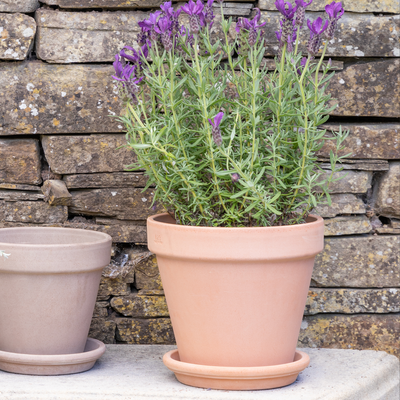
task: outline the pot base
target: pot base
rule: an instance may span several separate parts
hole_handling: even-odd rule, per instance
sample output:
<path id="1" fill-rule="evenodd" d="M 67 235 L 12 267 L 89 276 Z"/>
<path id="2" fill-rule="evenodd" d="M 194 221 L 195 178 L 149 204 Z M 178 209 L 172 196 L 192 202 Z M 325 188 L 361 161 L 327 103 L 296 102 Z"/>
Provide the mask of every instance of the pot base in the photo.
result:
<path id="1" fill-rule="evenodd" d="M 0 351 L 0 370 L 19 374 L 34 375 L 59 375 L 72 374 L 86 371 L 92 368 L 98 358 L 100 358 L 105 351 L 105 345 L 99 340 L 88 338 L 86 343 L 84 352 L 73 354 L 51 355 L 39 355 L 15 353 Z"/>
<path id="2" fill-rule="evenodd" d="M 224 367 L 201 365 L 182 362 L 180 360 L 178 350 L 176 349 L 166 353 L 163 357 L 163 362 L 170 370 L 174 372 L 177 379 L 184 384 L 201 388 L 206 388 L 226 390 L 255 390 L 276 388 L 289 385 L 295 381 L 299 373 L 308 366 L 310 361 L 309 357 L 306 353 L 299 351 L 295 351 L 294 361 L 291 363 L 261 367 Z"/>

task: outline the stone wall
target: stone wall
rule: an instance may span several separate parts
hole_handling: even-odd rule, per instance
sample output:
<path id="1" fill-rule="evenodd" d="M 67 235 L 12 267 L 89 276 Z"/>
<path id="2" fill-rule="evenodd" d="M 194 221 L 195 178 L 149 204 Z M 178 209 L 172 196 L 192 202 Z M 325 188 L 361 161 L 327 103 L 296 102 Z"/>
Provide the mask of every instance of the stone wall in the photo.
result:
<path id="1" fill-rule="evenodd" d="M 113 56 L 125 45 L 134 45 L 137 29 L 135 23 L 160 4 L 159 0 L 38 0 L 20 1 L 0 0 L 0 155 L 0 227 L 29 226 L 62 226 L 96 230 L 110 234 L 114 241 L 112 263 L 104 270 L 92 323 L 90 335 L 107 343 L 174 344 L 174 337 L 155 257 L 146 248 L 146 217 L 163 209 L 149 209 L 153 193 L 151 188 L 143 192 L 147 180 L 142 172 L 125 172 L 125 166 L 135 162 L 134 154 L 121 146 L 125 143 L 123 128 L 112 116 L 120 114 L 121 109 L 111 77 Z M 326 218 L 325 249 L 317 258 L 298 346 L 384 350 L 399 356 L 400 314 L 400 173 L 399 30 L 400 12 L 398 0 L 345 0 L 346 13 L 339 25 L 338 39 L 331 41 L 328 51 L 337 72 L 328 90 L 339 102 L 327 127 L 332 132 L 340 125 L 351 131 L 343 153 L 353 152 L 339 175 L 346 174 L 345 178 L 332 184 L 332 206 L 320 206 L 316 212 Z M 265 33 L 268 45 L 268 63 L 273 68 L 271 57 L 277 50 L 275 34 L 278 16 L 272 0 L 246 1 L 224 3 L 226 14 L 234 17 L 249 16 L 256 5 L 262 10 L 262 19 L 271 22 Z M 319 16 L 328 1 L 314 0 L 309 15 Z M 319 154 L 322 167 L 328 169 L 329 144 Z"/>

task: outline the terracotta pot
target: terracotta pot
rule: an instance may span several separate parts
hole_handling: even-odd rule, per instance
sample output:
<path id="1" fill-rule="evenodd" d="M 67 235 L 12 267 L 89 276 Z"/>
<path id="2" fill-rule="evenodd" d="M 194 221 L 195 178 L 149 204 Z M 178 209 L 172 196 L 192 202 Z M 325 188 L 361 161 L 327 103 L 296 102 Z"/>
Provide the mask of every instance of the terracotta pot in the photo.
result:
<path id="1" fill-rule="evenodd" d="M 0 257 L 0 301 L 1 307 L 0 330 L 0 352 L 42 355 L 54 355 L 80 353 L 84 352 L 101 276 L 102 269 L 110 263 L 111 245 L 111 238 L 108 234 L 77 229 L 57 228 L 20 228 L 0 229 L 0 250 L 10 254 L 9 258 Z"/>
<path id="2" fill-rule="evenodd" d="M 199 227 L 176 225 L 174 220 L 167 214 L 160 214 L 149 218 L 147 223 L 149 249 L 156 254 L 181 362 L 209 366 L 232 367 L 265 367 L 293 362 L 315 257 L 323 248 L 324 222 L 319 216 L 310 216 L 307 223 L 292 226 L 243 228 Z"/>

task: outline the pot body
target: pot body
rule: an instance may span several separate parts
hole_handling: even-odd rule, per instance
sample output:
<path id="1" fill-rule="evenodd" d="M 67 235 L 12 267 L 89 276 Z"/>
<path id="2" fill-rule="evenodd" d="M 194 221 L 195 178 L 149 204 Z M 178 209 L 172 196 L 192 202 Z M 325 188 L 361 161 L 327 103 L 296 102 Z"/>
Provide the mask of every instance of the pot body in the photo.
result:
<path id="1" fill-rule="evenodd" d="M 267 366 L 293 362 L 297 342 L 313 268 L 315 256 L 323 249 L 324 224 L 322 218 L 310 215 L 310 222 L 293 226 L 241 228 L 197 227 L 177 225 L 167 213 L 148 218 L 148 248 L 156 254 L 181 362 L 212 366 L 239 367 Z"/>
<path id="2" fill-rule="evenodd" d="M 0 256 L 0 351 L 26 354 L 51 355 L 80 353 L 84 351 L 100 281 L 102 269 L 110 263 L 111 247 L 111 237 L 103 233 L 77 229 L 59 228 L 30 228 L 9 228 L 0 230 L 0 249 L 11 255 L 7 259 Z"/>

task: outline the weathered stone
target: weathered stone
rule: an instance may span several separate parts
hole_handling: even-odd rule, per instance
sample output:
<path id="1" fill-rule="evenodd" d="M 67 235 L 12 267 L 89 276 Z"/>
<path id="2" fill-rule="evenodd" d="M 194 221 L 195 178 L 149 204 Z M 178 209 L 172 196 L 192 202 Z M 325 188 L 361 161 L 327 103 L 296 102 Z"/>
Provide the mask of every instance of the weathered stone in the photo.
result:
<path id="1" fill-rule="evenodd" d="M 346 12 L 362 12 L 360 13 L 369 12 L 376 12 L 395 13 L 399 13 L 400 9 L 399 4 L 397 0 L 355 0 L 357 1 L 349 0 L 343 0 L 342 3 L 344 8 Z M 332 0 L 314 0 L 308 7 L 307 5 L 307 10 L 314 11 L 322 11 L 325 9 L 325 5 L 330 4 Z M 276 0 L 259 0 L 259 4 L 258 7 L 262 10 L 277 10 L 274 4 Z"/>
<path id="2" fill-rule="evenodd" d="M 372 228 L 369 220 L 365 215 L 361 216 L 351 216 L 337 217 L 330 219 L 324 219 L 325 228 L 324 235 L 327 236 L 338 236 L 343 235 L 362 234 L 371 232 Z"/>
<path id="3" fill-rule="evenodd" d="M 111 295 L 116 296 L 125 296 L 130 294 L 131 292 L 129 283 L 125 282 L 125 280 L 121 278 L 114 279 L 106 278 L 102 277 L 100 283 L 99 290 L 97 296 L 97 300 L 107 300 Z"/>
<path id="4" fill-rule="evenodd" d="M 333 181 L 329 185 L 329 193 L 365 193 L 371 188 L 372 172 L 364 171 L 355 171 L 351 170 L 349 171 L 341 171 L 333 173 Z M 321 180 L 325 180 L 329 178 L 331 171 L 327 171 L 326 173 L 321 176 Z"/>
<path id="5" fill-rule="evenodd" d="M 130 188 L 117 188 L 115 189 L 90 189 L 78 191 L 71 191 L 73 204 L 69 211 L 74 214 L 91 215 L 110 217 L 121 219 L 134 220 L 147 219 L 148 216 L 162 212 L 164 210 L 162 206 L 155 204 L 155 206 L 151 207 L 153 196 L 153 192 L 151 188 L 144 192 L 140 189 Z"/>
<path id="6" fill-rule="evenodd" d="M 16 12 L 27 13 L 34 12 L 39 6 L 39 1 L 37 0 L 0 0 L 0 12 Z"/>
<path id="7" fill-rule="evenodd" d="M 394 219 L 392 218 L 390 222 L 390 227 L 397 229 L 400 229 L 400 220 L 396 219 Z"/>
<path id="8" fill-rule="evenodd" d="M 394 100 L 400 98 L 400 86 L 397 84 L 398 80 L 398 71 L 400 67 L 400 59 L 395 58 L 382 61 L 376 61 L 359 64 L 354 64 L 335 74 L 331 80 L 327 90 L 334 100 L 329 105 L 340 104 L 331 114 L 338 116 L 351 116 L 400 117 L 400 102 Z"/>
<path id="9" fill-rule="evenodd" d="M 389 170 L 389 165 L 388 161 L 384 160 L 358 160 L 346 159 L 341 163 L 336 165 L 344 170 L 352 170 L 373 171 L 385 171 Z M 330 169 L 330 162 L 324 162 L 329 160 L 322 158 L 318 160 L 324 161 L 319 166 L 323 169 Z"/>
<path id="10" fill-rule="evenodd" d="M 68 217 L 67 207 L 61 206 L 50 206 L 46 203 L 41 201 L 6 201 L 0 200 L 0 221 L 9 222 L 21 222 L 39 224 L 43 224 L 62 223 L 66 221 Z"/>
<path id="11" fill-rule="evenodd" d="M 370 124 L 347 123 L 342 125 L 342 130 L 349 131 L 349 135 L 343 143 L 344 149 L 338 152 L 338 156 L 342 156 L 351 153 L 350 158 L 359 159 L 400 159 L 400 125 L 390 123 Z M 335 150 L 335 140 L 327 140 L 322 148 L 317 154 L 322 157 L 329 157 L 330 150 Z M 335 132 L 339 130 L 340 124 L 328 124 L 323 126 L 326 130 Z M 344 159 L 345 164 L 350 159 Z M 392 98 L 389 104 L 392 104 Z"/>
<path id="12" fill-rule="evenodd" d="M 0 182 L 23 184 L 41 184 L 41 167 L 40 158 L 39 141 L 35 139 L 0 139 Z"/>
<path id="13" fill-rule="evenodd" d="M 93 318 L 103 318 L 108 316 L 108 312 L 109 302 L 105 301 L 95 302 L 95 306 L 93 314 Z"/>
<path id="14" fill-rule="evenodd" d="M 400 286 L 400 271 L 399 267 L 400 259 L 400 237 L 394 236 L 367 236 L 336 238 L 325 238 L 325 246 L 323 252 L 316 256 L 314 269 L 312 277 L 312 286 L 323 287 L 351 287 L 355 288 L 372 287 L 376 288 Z"/>
<path id="15" fill-rule="evenodd" d="M 122 171 L 129 165 L 135 162 L 136 158 L 133 152 L 125 147 L 119 148 L 120 147 L 126 145 L 125 135 L 120 134 L 110 135 L 87 135 L 65 136 L 42 136 L 42 144 L 46 158 L 52 171 L 59 174 L 89 173 Z"/>
<path id="16" fill-rule="evenodd" d="M 40 9 L 36 14 L 36 21 L 38 25 L 38 31 L 36 43 L 36 53 L 39 58 L 51 63 L 100 62 L 109 62 L 115 60 L 115 55 L 125 46 L 131 46 L 138 51 L 139 47 L 136 39 L 140 29 L 138 22 L 149 17 L 149 12 L 136 11 L 132 12 L 104 12 L 98 13 L 66 12 Z M 216 15 L 211 32 L 211 38 L 218 37 L 224 38 L 221 31 L 220 16 Z M 189 24 L 188 17 L 182 13 L 179 21 L 188 28 Z"/>
<path id="17" fill-rule="evenodd" d="M 383 351 L 400 357 L 399 339 L 400 325 L 400 314 L 384 314 L 348 315 L 338 315 L 322 315 L 308 316 L 303 319 L 302 327 L 299 337 L 298 347 L 311 347 L 334 348 L 360 350 L 369 350 Z"/>
<path id="18" fill-rule="evenodd" d="M 149 290 L 143 289 L 138 291 L 138 295 L 147 296 L 164 296 L 164 290 Z"/>
<path id="19" fill-rule="evenodd" d="M 260 66 L 262 69 L 265 65 L 267 67 L 268 71 L 272 71 L 276 69 L 276 67 L 275 60 L 270 58 L 263 58 L 261 62 Z M 334 71 L 338 71 L 343 70 L 345 64 L 341 61 L 333 60 L 331 60 L 331 70 Z M 316 59 L 311 61 L 312 66 L 318 63 L 320 61 Z M 321 64 L 320 71 L 324 70 L 322 69 L 325 67 Z M 239 65 L 234 69 L 240 70 L 240 69 Z M 235 62 L 238 59 L 234 59 Z"/>
<path id="20" fill-rule="evenodd" d="M 0 183 L 0 189 L 18 190 L 21 191 L 33 191 L 40 192 L 40 188 L 39 186 L 20 184 L 4 183 Z"/>
<path id="21" fill-rule="evenodd" d="M 389 234 L 400 235 L 400 228 L 383 227 L 381 228 L 377 228 L 376 231 L 377 233 L 382 234 Z"/>
<path id="22" fill-rule="evenodd" d="M 0 199 L 8 201 L 14 201 L 29 200 L 31 201 L 42 200 L 44 199 L 44 195 L 40 193 L 38 193 L 31 191 L 6 190 L 1 190 L 0 188 Z"/>
<path id="23" fill-rule="evenodd" d="M 85 9 L 89 8 L 116 9 L 120 8 L 125 9 L 134 8 L 132 9 L 141 8 L 154 8 L 158 6 L 164 2 L 161 0 L 43 0 L 42 2 L 49 5 L 56 5 L 62 8 L 69 8 L 73 9 L 76 8 L 80 9 L 81 8 Z"/>
<path id="24" fill-rule="evenodd" d="M 399 37 L 396 22 L 392 16 L 376 16 L 372 14 L 355 14 L 346 12 L 342 17 L 338 23 L 335 38 L 330 41 L 326 51 L 326 56 L 347 57 L 391 57 L 398 56 L 400 51 L 398 43 Z M 263 28 L 265 33 L 266 47 L 266 55 L 276 55 L 279 48 L 279 42 L 274 32 L 278 29 L 281 15 L 278 11 L 263 11 L 261 14 L 261 22 L 268 22 Z M 309 38 L 309 32 L 306 26 L 301 32 L 299 36 L 299 50 L 307 54 L 306 48 Z M 319 17 L 326 18 L 326 14 L 322 13 L 306 12 L 306 19 L 314 20 Z"/>
<path id="25" fill-rule="evenodd" d="M 135 246 L 133 249 L 125 250 L 117 249 L 117 253 L 113 256 L 109 265 L 103 269 L 102 274 L 103 277 L 114 279 L 119 278 L 123 279 L 125 282 L 134 283 L 134 272 L 135 266 L 143 260 L 147 258 L 152 254 L 148 251 L 141 251 L 139 246 Z"/>
<path id="26" fill-rule="evenodd" d="M 0 59 L 5 60 L 24 60 L 32 48 L 36 30 L 36 25 L 35 20 L 31 17 L 20 13 L 14 14 L 0 13 Z"/>
<path id="27" fill-rule="evenodd" d="M 135 269 L 135 285 L 136 289 L 141 290 L 163 290 L 161 279 L 159 272 L 156 256 L 154 255 L 144 261 L 138 264 Z"/>
<path id="28" fill-rule="evenodd" d="M 45 197 L 45 201 L 47 201 L 51 206 L 58 205 L 62 205 L 67 206 L 72 205 L 72 197 L 67 188 L 64 182 L 60 180 L 46 180 L 42 187 L 42 191 Z"/>
<path id="29" fill-rule="evenodd" d="M 365 205 L 362 200 L 358 198 L 352 194 L 332 194 L 331 197 L 331 204 L 330 206 L 326 203 L 319 204 L 314 211 L 317 214 L 324 218 L 331 218 L 341 214 L 363 214 L 367 211 Z"/>
<path id="30" fill-rule="evenodd" d="M 224 17 L 225 16 L 233 16 L 231 15 L 238 16 L 246 17 L 250 16 L 253 7 L 252 3 L 227 2 L 226 2 L 222 2 L 223 8 Z M 220 4 L 218 2 L 214 2 L 213 5 L 213 10 L 214 14 L 221 14 L 220 8 Z"/>
<path id="31" fill-rule="evenodd" d="M 95 339 L 99 340 L 106 344 L 111 344 L 116 343 L 115 337 L 116 331 L 116 322 L 111 320 L 107 320 L 100 318 L 92 318 L 91 324 L 88 336 Z"/>
<path id="32" fill-rule="evenodd" d="M 309 290 L 305 311 L 305 315 L 312 315 L 320 313 L 343 313 L 347 314 L 368 313 L 396 313 L 400 312 L 400 289 L 395 288 L 385 289 L 349 289 L 345 288 L 335 289 L 313 289 Z"/>
<path id="33" fill-rule="evenodd" d="M 115 297 L 111 299 L 111 307 L 117 312 L 125 316 L 128 316 L 138 318 L 169 317 L 169 314 L 165 298 L 166 297 L 160 296 L 133 295 L 125 297 Z"/>
<path id="34" fill-rule="evenodd" d="M 377 184 L 377 190 L 375 195 L 374 210 L 376 214 L 388 217 L 400 218 L 400 161 L 396 162 L 391 162 L 389 171 L 383 174 L 383 175 L 379 180 Z"/>
<path id="35" fill-rule="evenodd" d="M 90 188 L 107 188 L 130 187 L 145 187 L 148 179 L 142 172 L 118 172 L 114 173 L 94 173 L 90 174 L 68 175 L 64 176 L 63 179 L 67 187 L 71 189 Z"/>
<path id="36" fill-rule="evenodd" d="M 144 220 L 119 220 L 111 218 L 100 217 L 96 217 L 95 219 L 97 224 L 102 225 L 113 225 L 126 226 L 124 225 L 131 226 L 138 226 L 136 225 L 142 226 L 146 226 L 146 221 Z"/>
<path id="37" fill-rule="evenodd" d="M 175 344 L 175 339 L 172 328 L 171 322 L 169 318 L 136 319 L 126 318 L 116 318 L 117 328 L 116 336 L 118 341 L 130 344 Z"/>
<path id="38" fill-rule="evenodd" d="M 0 120 L 0 135 L 35 134 L 83 133 L 98 132 L 121 132 L 124 126 L 109 116 L 119 114 L 121 109 L 116 87 L 111 76 L 114 70 L 112 65 L 51 65 L 38 61 L 32 62 L 6 62 L 0 63 L 0 106 L 2 113 Z"/>

